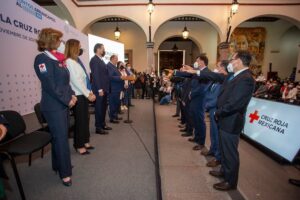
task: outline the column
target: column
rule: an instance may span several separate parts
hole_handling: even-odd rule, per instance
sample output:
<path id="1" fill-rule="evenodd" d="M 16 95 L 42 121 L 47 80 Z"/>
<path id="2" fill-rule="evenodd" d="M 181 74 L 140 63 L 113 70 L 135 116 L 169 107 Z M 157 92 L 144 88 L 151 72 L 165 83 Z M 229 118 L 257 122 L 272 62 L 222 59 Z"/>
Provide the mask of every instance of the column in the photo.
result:
<path id="1" fill-rule="evenodd" d="M 300 45 L 298 45 L 299 49 L 298 47 L 298 59 L 296 72 L 296 76 L 295 81 L 300 81 Z"/>
<path id="2" fill-rule="evenodd" d="M 147 53 L 147 71 L 149 70 L 150 73 L 153 70 L 157 70 L 155 69 L 154 60 L 154 53 L 153 49 L 154 47 L 154 43 L 152 42 L 148 42 L 146 43 Z"/>

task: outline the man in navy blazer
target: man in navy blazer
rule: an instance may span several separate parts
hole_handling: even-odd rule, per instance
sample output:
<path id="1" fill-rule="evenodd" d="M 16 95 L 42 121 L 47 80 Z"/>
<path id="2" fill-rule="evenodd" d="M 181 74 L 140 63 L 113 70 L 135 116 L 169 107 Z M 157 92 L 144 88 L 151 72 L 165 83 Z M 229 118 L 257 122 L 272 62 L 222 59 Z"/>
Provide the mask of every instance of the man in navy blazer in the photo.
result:
<path id="1" fill-rule="evenodd" d="M 189 113 L 190 113 L 194 128 L 194 138 L 190 138 L 189 141 L 194 142 L 198 145 L 193 147 L 193 150 L 200 150 L 205 146 L 206 130 L 205 117 L 204 102 L 205 96 L 208 90 L 209 85 L 209 81 L 205 81 L 199 82 L 198 80 L 194 79 L 192 80 L 191 81 L 191 90 L 188 96 L 191 101 L 190 100 L 190 104 Z M 199 71 L 210 71 L 207 67 L 208 63 L 208 59 L 205 55 L 201 55 L 196 58 L 196 62 L 194 64 L 194 68 L 195 68 Z M 175 76 L 186 77 L 191 77 L 192 75 L 188 73 L 179 71 L 175 71 Z"/>
<path id="2" fill-rule="evenodd" d="M 120 123 L 116 120 L 121 120 L 123 119 L 118 117 L 118 113 L 121 103 L 120 98 L 120 94 L 121 92 L 124 88 L 124 78 L 121 74 L 119 70 L 117 68 L 118 57 L 117 55 L 113 55 L 110 57 L 110 61 L 107 65 L 109 76 L 111 88 L 111 92 L 109 96 L 109 112 L 110 122 L 113 123 Z"/>
<path id="3" fill-rule="evenodd" d="M 211 81 L 223 83 L 220 89 L 220 93 L 217 100 L 217 109 L 214 115 L 219 127 L 221 155 L 221 164 L 222 166 L 220 171 L 215 171 L 213 170 L 209 172 L 212 176 L 223 177 L 224 181 L 213 185 L 215 189 L 224 191 L 234 189 L 236 189 L 238 181 L 239 165 L 239 156 L 238 149 L 239 137 L 242 130 L 244 128 L 245 116 L 247 108 L 255 88 L 255 82 L 249 69 L 249 67 L 251 60 L 251 54 L 246 51 L 237 51 L 233 56 L 227 69 L 230 73 L 226 76 L 222 74 L 209 72 L 197 72 L 193 70 L 187 70 L 188 72 L 196 74 L 193 78 L 200 80 L 211 80 Z"/>
<path id="4" fill-rule="evenodd" d="M 96 95 L 95 112 L 95 119 L 96 133 L 99 134 L 107 134 L 109 133 L 104 130 L 110 130 L 113 128 L 108 127 L 105 122 L 105 118 L 107 109 L 108 94 L 110 93 L 110 83 L 108 71 L 106 63 L 104 62 L 105 50 L 104 45 L 99 43 L 97 43 L 94 47 L 94 51 L 95 55 L 90 61 L 91 74 L 92 78 L 92 90 L 95 95 Z"/>

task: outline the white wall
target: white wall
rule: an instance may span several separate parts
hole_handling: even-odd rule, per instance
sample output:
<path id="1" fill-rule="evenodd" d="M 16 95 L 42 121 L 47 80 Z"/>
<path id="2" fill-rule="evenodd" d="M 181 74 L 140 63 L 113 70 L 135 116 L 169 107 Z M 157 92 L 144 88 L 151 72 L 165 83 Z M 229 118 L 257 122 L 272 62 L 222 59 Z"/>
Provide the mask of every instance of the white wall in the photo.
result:
<path id="1" fill-rule="evenodd" d="M 266 39 L 265 46 L 264 59 L 262 69 L 263 73 L 266 75 L 269 69 L 269 63 L 272 63 L 272 71 L 277 71 L 280 78 L 284 78 L 289 76 L 292 72 L 292 68 L 297 66 L 298 52 L 298 46 L 300 43 L 300 30 L 292 24 L 284 20 L 279 20 L 274 22 L 246 22 L 242 23 L 239 27 L 264 27 L 266 30 Z"/>
<path id="2" fill-rule="evenodd" d="M 129 22 L 120 22 L 122 23 L 117 23 L 119 24 L 119 28 L 121 32 L 121 36 L 119 40 L 119 42 L 124 43 L 125 47 L 125 50 L 130 49 L 134 50 L 133 51 L 133 66 L 136 70 L 140 71 L 144 71 L 147 69 L 147 65 L 146 42 L 146 36 L 142 30 L 142 29 L 138 27 L 135 23 Z M 89 33 L 112 40 L 115 40 L 114 36 L 114 32 L 117 24 L 115 23 L 95 23 L 95 24 L 91 26 L 89 30 L 87 30 L 88 32 Z"/>

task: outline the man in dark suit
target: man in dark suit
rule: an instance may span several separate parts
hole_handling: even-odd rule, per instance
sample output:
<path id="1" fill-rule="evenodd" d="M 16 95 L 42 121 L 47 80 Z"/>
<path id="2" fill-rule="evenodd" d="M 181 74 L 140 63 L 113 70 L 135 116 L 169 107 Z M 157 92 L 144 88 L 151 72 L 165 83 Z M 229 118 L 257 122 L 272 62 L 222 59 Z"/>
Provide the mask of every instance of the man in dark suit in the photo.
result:
<path id="1" fill-rule="evenodd" d="M 189 141 L 194 142 L 198 145 L 193 147 L 193 150 L 200 150 L 204 147 L 205 143 L 206 133 L 205 114 L 204 103 L 205 96 L 208 90 L 209 85 L 209 81 L 205 81 L 205 80 L 200 82 L 196 79 L 192 79 L 191 84 L 191 90 L 189 94 L 190 104 L 189 113 L 190 113 L 194 128 L 194 138 L 190 138 Z M 208 72 L 210 71 L 207 67 L 208 63 L 208 59 L 205 55 L 201 55 L 196 58 L 196 62 L 194 64 L 194 68 L 198 71 Z M 191 77 L 191 74 L 185 72 L 175 71 L 175 76 L 186 77 Z"/>
<path id="2" fill-rule="evenodd" d="M 117 68 L 118 56 L 116 55 L 112 55 L 110 58 L 110 62 L 107 64 L 110 81 L 111 87 L 111 92 L 109 95 L 109 112 L 110 122 L 113 123 L 120 123 L 116 120 L 121 120 L 123 119 L 118 117 L 118 113 L 121 103 L 120 98 L 120 94 L 121 92 L 124 88 L 124 78 L 121 74 L 119 70 Z"/>
<path id="3" fill-rule="evenodd" d="M 94 46 L 94 50 L 95 56 L 91 59 L 90 64 L 92 80 L 92 88 L 93 92 L 96 96 L 95 111 L 95 119 L 96 133 L 99 134 L 107 134 L 109 133 L 104 130 L 111 130 L 112 128 L 107 126 L 105 122 L 105 118 L 107 109 L 107 105 L 108 95 L 110 92 L 110 83 L 108 71 L 107 66 L 104 61 L 105 49 L 103 44 L 98 43 Z"/>
<path id="4" fill-rule="evenodd" d="M 224 191 L 234 189 L 236 189 L 238 181 L 239 165 L 239 159 L 238 146 L 240 134 L 244 126 L 246 109 L 254 91 L 255 86 L 255 82 L 248 67 L 251 61 L 251 54 L 246 51 L 237 51 L 233 56 L 227 68 L 229 73 L 227 76 L 218 73 L 204 72 L 199 72 L 192 70 L 186 70 L 187 72 L 198 74 L 193 77 L 199 80 L 209 80 L 223 83 L 217 101 L 217 109 L 215 112 L 215 118 L 218 124 L 220 137 L 221 157 L 221 164 L 222 166 L 220 171 L 209 171 L 210 174 L 217 177 L 223 177 L 224 181 L 213 185 L 215 189 Z"/>

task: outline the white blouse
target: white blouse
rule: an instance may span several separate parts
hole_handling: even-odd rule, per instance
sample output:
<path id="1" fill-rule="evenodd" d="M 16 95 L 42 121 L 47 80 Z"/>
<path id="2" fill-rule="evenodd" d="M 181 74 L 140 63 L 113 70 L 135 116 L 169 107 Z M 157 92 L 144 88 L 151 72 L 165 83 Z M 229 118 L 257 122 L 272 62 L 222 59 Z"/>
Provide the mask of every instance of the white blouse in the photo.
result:
<path id="1" fill-rule="evenodd" d="M 70 73 L 70 84 L 72 88 L 76 95 L 83 95 L 88 98 L 90 91 L 87 87 L 86 78 L 86 74 L 79 63 L 76 61 L 70 58 L 69 57 L 66 61 L 67 67 Z"/>

